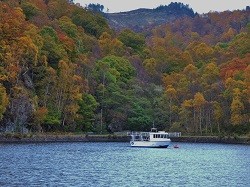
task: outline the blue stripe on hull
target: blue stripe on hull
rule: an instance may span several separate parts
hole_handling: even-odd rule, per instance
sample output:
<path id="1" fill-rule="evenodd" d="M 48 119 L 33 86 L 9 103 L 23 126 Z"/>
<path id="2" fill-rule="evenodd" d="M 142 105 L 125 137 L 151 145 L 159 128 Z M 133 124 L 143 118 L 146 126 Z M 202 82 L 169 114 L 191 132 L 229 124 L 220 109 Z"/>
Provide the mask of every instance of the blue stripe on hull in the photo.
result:
<path id="1" fill-rule="evenodd" d="M 130 147 L 141 148 L 166 148 L 170 145 L 165 145 L 161 146 L 132 146 Z"/>

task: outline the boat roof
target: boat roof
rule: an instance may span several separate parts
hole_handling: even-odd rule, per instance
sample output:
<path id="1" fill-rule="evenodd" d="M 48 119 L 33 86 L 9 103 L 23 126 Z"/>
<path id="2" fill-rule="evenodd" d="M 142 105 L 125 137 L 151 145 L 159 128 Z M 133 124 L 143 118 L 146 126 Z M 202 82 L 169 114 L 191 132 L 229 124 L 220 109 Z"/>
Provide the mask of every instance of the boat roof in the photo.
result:
<path id="1" fill-rule="evenodd" d="M 146 134 L 168 134 L 168 132 L 162 131 L 158 131 L 156 132 L 141 132 L 139 133 Z"/>
<path id="2" fill-rule="evenodd" d="M 163 131 L 160 131 L 156 132 L 150 132 L 150 134 L 168 134 L 168 132 Z"/>

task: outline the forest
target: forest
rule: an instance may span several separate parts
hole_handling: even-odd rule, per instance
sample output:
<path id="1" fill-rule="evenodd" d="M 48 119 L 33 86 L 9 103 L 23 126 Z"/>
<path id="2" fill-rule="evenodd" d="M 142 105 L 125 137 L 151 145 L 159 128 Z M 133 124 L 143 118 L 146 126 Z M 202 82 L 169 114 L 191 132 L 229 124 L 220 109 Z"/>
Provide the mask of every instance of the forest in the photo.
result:
<path id="1" fill-rule="evenodd" d="M 113 30 L 101 13 L 75 5 L 72 1 L 64 0 L 0 0 L 0 132 L 13 132 L 18 133 L 81 132 L 110 133 L 129 130 L 149 130 L 153 125 L 161 130 L 176 131 L 191 135 L 250 134 L 250 9 L 220 12 L 214 12 L 177 19 L 171 23 L 167 23 L 139 33 L 133 31 L 129 28 L 118 31 Z M 186 12 L 188 7 L 184 6 Z"/>

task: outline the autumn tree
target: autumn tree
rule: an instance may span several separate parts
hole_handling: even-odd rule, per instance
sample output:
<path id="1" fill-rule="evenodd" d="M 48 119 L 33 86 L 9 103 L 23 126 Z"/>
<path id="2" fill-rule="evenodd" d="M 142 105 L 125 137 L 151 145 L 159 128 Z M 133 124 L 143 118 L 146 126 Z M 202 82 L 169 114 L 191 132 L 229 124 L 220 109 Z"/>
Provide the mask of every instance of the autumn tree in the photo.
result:
<path id="1" fill-rule="evenodd" d="M 101 52 L 103 57 L 106 56 L 110 55 L 123 56 L 123 55 L 125 52 L 123 43 L 116 38 L 112 38 L 110 34 L 106 32 L 105 32 L 100 36 L 99 41 L 99 46 L 100 44 Z"/>
<path id="2" fill-rule="evenodd" d="M 57 34 L 55 30 L 51 27 L 45 26 L 40 32 L 40 33 L 43 38 L 44 43 L 42 49 L 42 55 L 45 55 L 47 58 L 48 63 L 53 67 L 55 68 L 58 64 L 59 61 L 63 59 L 67 59 L 67 53 L 60 42 Z"/>
<path id="3" fill-rule="evenodd" d="M 173 102 L 175 98 L 176 100 L 177 91 L 172 87 L 174 86 L 170 85 L 166 88 L 165 93 L 168 98 L 169 112 L 169 123 L 171 127 L 172 124 L 172 116 L 174 103 Z"/>
<path id="4" fill-rule="evenodd" d="M 153 76 L 155 76 L 157 74 L 156 67 L 157 63 L 155 59 L 153 58 L 148 59 L 144 60 L 143 65 L 148 73 Z"/>
<path id="5" fill-rule="evenodd" d="M 45 120 L 48 113 L 48 109 L 45 107 L 37 107 L 33 114 L 33 122 L 31 126 L 33 132 L 42 132 L 43 130 L 41 125 L 43 124 Z"/>
<path id="6" fill-rule="evenodd" d="M 241 100 L 240 95 L 241 93 L 239 89 L 237 88 L 233 90 L 234 92 L 234 94 L 230 109 L 231 109 L 231 123 L 234 125 L 238 125 L 242 124 L 243 120 L 242 111 L 243 113 L 244 107 L 244 106 Z"/>
<path id="7" fill-rule="evenodd" d="M 183 124 L 184 127 L 186 131 L 187 132 L 189 133 L 193 131 L 192 123 L 191 118 L 192 120 L 192 114 L 191 110 L 193 106 L 193 100 L 189 99 L 191 100 L 184 100 L 182 104 L 181 103 L 181 107 L 179 113 L 180 119 L 180 123 Z M 194 124 L 194 121 L 193 122 Z"/>
<path id="8" fill-rule="evenodd" d="M 58 19 L 64 15 L 69 11 L 69 6 L 67 0 L 49 0 L 47 5 L 48 9 L 48 16 L 52 19 Z"/>
<path id="9" fill-rule="evenodd" d="M 219 102 L 215 101 L 213 103 L 214 108 L 213 112 L 214 110 L 213 114 L 215 119 L 215 123 L 217 124 L 217 130 L 220 134 L 221 130 L 221 126 L 220 125 L 222 122 L 223 115 L 223 111 L 222 107 Z"/>
<path id="10" fill-rule="evenodd" d="M 0 121 L 3 117 L 3 113 L 4 114 L 9 103 L 9 101 L 6 91 L 5 87 L 2 86 L 2 84 L 0 84 Z"/>
<path id="11" fill-rule="evenodd" d="M 195 112 L 197 112 L 198 116 L 196 117 L 198 117 L 198 121 L 200 133 L 202 136 L 202 120 L 204 113 L 203 115 L 204 108 L 204 104 L 205 106 L 206 100 L 204 98 L 203 94 L 198 92 L 199 93 L 196 93 L 194 97 L 193 104 Z"/>
<path id="12" fill-rule="evenodd" d="M 82 99 L 83 87 L 83 81 L 81 77 L 75 74 L 75 65 L 69 62 L 61 61 L 59 63 L 59 73 L 56 88 L 57 86 L 56 97 L 56 107 L 58 111 L 61 115 L 61 123 L 63 128 L 65 128 L 65 124 L 70 125 L 70 123 L 74 123 L 79 108 L 78 101 Z M 73 128 L 69 126 L 69 129 Z"/>

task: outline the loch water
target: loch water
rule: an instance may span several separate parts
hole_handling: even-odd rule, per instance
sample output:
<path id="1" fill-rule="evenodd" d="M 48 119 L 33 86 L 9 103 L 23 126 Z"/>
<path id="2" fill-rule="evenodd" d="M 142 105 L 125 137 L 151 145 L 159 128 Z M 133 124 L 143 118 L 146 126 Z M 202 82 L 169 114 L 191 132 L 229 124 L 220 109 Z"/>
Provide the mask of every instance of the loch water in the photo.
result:
<path id="1" fill-rule="evenodd" d="M 61 186 L 112 187 L 149 187 L 182 186 L 219 186 L 242 187 L 249 186 L 250 182 L 250 146 L 244 145 L 210 144 L 178 143 L 179 149 L 173 149 L 174 143 L 166 149 L 148 148 L 133 148 L 129 147 L 129 143 L 80 143 L 51 143 L 29 144 L 4 144 L 0 145 L 0 186 L 8 187 L 17 186 Z"/>

